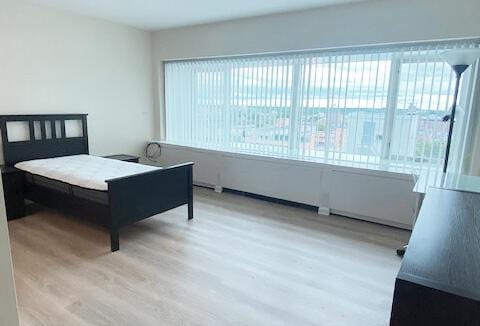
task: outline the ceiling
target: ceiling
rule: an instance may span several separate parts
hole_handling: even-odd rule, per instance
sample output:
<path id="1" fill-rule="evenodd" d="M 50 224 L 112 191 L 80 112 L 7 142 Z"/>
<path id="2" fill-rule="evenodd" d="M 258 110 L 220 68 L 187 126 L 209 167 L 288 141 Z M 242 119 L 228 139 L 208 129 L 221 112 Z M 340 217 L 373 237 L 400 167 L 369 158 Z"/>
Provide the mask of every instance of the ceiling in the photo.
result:
<path id="1" fill-rule="evenodd" d="M 315 8 L 330 5 L 356 2 L 364 0 L 28 0 L 31 2 L 77 13 L 109 20 L 147 30 L 155 30 L 213 22 L 255 16 Z"/>

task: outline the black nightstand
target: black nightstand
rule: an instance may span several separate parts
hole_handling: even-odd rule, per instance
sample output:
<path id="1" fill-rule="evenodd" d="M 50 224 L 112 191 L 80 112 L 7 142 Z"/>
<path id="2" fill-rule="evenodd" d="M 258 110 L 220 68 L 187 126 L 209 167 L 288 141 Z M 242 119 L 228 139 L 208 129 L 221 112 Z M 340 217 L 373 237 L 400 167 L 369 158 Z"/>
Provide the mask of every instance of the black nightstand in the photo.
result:
<path id="1" fill-rule="evenodd" d="M 118 155 L 114 155 L 104 156 L 104 158 L 119 160 L 128 162 L 139 163 L 139 158 L 140 157 L 131 155 L 123 154 L 116 154 Z"/>
<path id="2" fill-rule="evenodd" d="M 0 168 L 2 177 L 7 220 L 18 218 L 25 216 L 24 188 L 24 172 L 20 170 L 13 167 L 1 165 Z"/>

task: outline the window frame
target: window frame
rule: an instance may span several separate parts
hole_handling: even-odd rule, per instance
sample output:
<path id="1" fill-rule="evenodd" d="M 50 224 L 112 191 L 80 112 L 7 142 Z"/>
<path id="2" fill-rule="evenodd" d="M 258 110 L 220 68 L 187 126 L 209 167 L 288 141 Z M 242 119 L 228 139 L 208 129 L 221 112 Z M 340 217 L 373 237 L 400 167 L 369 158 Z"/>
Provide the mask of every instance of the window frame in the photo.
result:
<path id="1" fill-rule="evenodd" d="M 402 65 L 409 63 L 421 63 L 433 57 L 425 54 L 407 57 L 399 52 L 388 59 L 390 63 L 390 74 L 388 82 L 382 138 L 378 164 L 395 163 L 391 160 L 392 148 L 392 139 L 394 135 L 395 116 L 398 110 L 398 104 Z M 195 61 L 238 58 L 242 59 L 249 58 L 311 53 L 328 55 L 328 67 L 334 64 L 332 59 L 336 52 L 340 54 L 346 50 L 362 51 L 366 49 L 366 52 L 359 52 L 360 55 L 377 54 L 382 55 L 382 48 L 392 50 L 397 46 L 403 48 L 408 47 L 410 43 L 416 49 L 421 46 L 426 46 L 430 45 L 439 46 L 443 43 L 447 44 L 471 42 L 478 46 L 480 42 L 480 38 L 468 38 L 464 39 L 440 41 L 419 42 L 390 45 L 351 47 L 333 49 L 302 51 L 296 51 L 277 53 L 245 55 L 181 60 L 169 60 L 163 61 L 163 69 L 164 95 L 166 86 L 166 64 L 182 61 Z M 298 157 L 299 151 L 303 151 L 302 142 L 298 126 L 302 115 L 301 111 L 309 107 L 303 105 L 300 93 L 302 85 L 302 70 L 306 70 L 300 60 L 293 60 L 291 67 L 292 71 L 292 81 L 290 99 L 290 105 L 284 106 L 290 110 L 290 121 L 287 134 L 282 133 L 282 137 L 288 137 L 288 156 Z M 231 85 L 232 71 L 224 71 L 223 75 L 226 87 L 223 102 L 230 103 L 232 107 L 242 107 L 242 105 L 232 103 L 232 96 Z M 223 134 L 227 136 L 230 147 L 232 142 L 232 118 L 231 120 L 232 110 L 223 110 L 228 112 L 222 115 Z M 326 137 L 330 137 L 329 128 L 329 109 L 327 104 L 325 131 Z M 322 156 L 326 159 L 330 157 L 329 141 L 326 141 Z M 468 78 L 468 84 L 463 89 L 473 89 L 475 78 Z M 355 157 L 363 154 L 351 154 L 354 158 L 345 161 L 355 163 Z M 165 95 L 163 101 L 164 115 L 167 109 Z M 259 68 L 259 61 L 251 67 Z M 437 59 L 428 62 L 442 62 Z M 341 157 L 343 153 L 334 151 L 335 154 L 339 153 Z M 166 130 L 166 118 L 163 122 Z M 286 66 L 289 66 L 288 59 L 286 59 Z M 234 66 L 240 68 L 242 64 Z M 474 68 L 478 71 L 478 65 Z M 327 96 L 328 102 L 331 97 Z M 452 95 L 449 95 L 449 102 Z M 352 55 L 348 55 L 350 60 Z M 344 161 L 340 159 L 335 161 Z"/>

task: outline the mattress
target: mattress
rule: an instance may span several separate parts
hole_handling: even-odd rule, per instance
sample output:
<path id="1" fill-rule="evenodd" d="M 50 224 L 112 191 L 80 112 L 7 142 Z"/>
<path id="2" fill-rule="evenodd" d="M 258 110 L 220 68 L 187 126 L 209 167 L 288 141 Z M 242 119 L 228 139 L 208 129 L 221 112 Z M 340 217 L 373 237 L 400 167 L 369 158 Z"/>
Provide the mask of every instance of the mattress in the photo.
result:
<path id="1" fill-rule="evenodd" d="M 32 174 L 59 181 L 83 188 L 104 191 L 108 191 L 108 185 L 105 181 L 111 179 L 129 176 L 137 174 L 161 169 L 160 167 L 156 167 L 134 163 L 88 155 L 73 155 L 54 158 L 32 160 L 17 163 L 14 167 Z"/>

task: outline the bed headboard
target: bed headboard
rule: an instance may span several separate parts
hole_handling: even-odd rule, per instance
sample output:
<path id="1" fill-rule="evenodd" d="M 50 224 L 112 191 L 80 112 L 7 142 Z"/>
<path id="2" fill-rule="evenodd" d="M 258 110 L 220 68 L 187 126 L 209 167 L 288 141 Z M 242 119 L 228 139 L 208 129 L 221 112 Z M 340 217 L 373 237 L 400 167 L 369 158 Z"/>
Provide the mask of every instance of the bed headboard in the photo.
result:
<path id="1" fill-rule="evenodd" d="M 0 115 L 0 127 L 5 165 L 11 166 L 22 161 L 37 159 L 89 153 L 88 147 L 87 114 L 43 114 L 41 115 Z M 27 128 L 25 139 L 17 140 L 13 140 L 9 139 L 9 127 L 15 127 L 9 123 L 18 123 L 20 128 L 22 126 Z M 75 122 L 75 120 L 81 122 L 80 130 L 81 134 L 67 137 L 66 122 Z"/>

